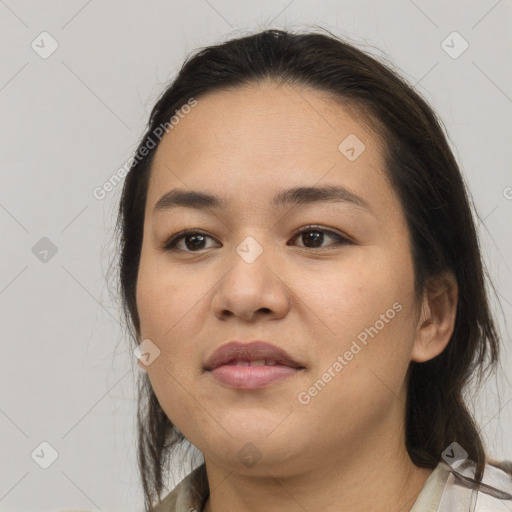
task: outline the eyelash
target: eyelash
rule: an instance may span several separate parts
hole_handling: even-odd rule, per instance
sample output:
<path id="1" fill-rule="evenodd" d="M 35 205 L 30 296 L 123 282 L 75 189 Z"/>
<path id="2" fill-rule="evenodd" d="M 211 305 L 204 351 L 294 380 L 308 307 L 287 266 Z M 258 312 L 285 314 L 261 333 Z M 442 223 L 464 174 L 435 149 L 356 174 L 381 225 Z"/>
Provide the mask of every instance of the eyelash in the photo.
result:
<path id="1" fill-rule="evenodd" d="M 312 225 L 308 225 L 296 231 L 293 235 L 294 242 L 302 234 L 315 231 L 325 233 L 332 237 L 335 241 L 332 245 L 345 245 L 354 244 L 351 240 L 331 230 L 325 229 L 319 226 Z M 212 238 L 209 234 L 199 230 L 189 230 L 191 229 L 179 232 L 172 236 L 163 244 L 162 249 L 166 251 L 178 251 L 192 253 L 198 253 L 202 250 L 195 251 L 176 249 L 176 245 L 180 240 L 185 238 L 190 235 L 198 234 Z M 329 246 L 321 246 L 323 247 L 310 248 L 308 249 L 319 251 L 330 248 Z"/>

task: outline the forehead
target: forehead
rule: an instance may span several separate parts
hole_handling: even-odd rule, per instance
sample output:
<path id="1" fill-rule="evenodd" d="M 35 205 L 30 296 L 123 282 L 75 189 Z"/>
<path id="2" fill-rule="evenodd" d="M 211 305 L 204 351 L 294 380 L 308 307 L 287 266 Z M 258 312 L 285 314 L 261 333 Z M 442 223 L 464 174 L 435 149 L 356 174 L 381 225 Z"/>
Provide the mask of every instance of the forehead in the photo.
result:
<path id="1" fill-rule="evenodd" d="M 276 189 L 322 184 L 322 180 L 341 184 L 350 189 L 390 188 L 384 174 L 380 136 L 358 116 L 354 115 L 355 110 L 346 108 L 321 91 L 290 85 L 262 84 L 213 92 L 197 99 L 197 104 L 162 138 L 153 161 L 148 197 L 148 206 L 155 203 L 161 193 L 174 187 L 206 190 L 219 195 L 262 199 L 274 194 Z M 389 195 L 389 190 L 379 190 Z"/>

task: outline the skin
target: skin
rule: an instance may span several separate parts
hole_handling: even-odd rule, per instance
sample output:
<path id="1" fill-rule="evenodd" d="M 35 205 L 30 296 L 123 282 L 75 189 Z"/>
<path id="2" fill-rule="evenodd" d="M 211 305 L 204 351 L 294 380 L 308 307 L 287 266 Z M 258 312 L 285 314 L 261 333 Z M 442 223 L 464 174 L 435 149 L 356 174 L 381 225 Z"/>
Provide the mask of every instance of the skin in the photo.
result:
<path id="1" fill-rule="evenodd" d="M 432 284 L 418 301 L 413 292 L 414 273 L 408 230 L 398 197 L 385 176 L 380 136 L 321 91 L 267 83 L 208 94 L 164 137 L 157 150 L 151 174 L 146 207 L 143 242 L 137 286 L 137 304 L 141 322 L 141 340 L 150 339 L 162 352 L 146 369 L 158 400 L 171 421 L 204 455 L 211 492 L 204 511 L 291 511 L 326 512 L 409 511 L 432 470 L 414 466 L 405 448 L 404 419 L 407 371 L 410 361 L 424 362 L 440 354 L 448 343 L 455 320 L 457 286 L 451 275 Z M 219 384 L 202 367 L 208 357 L 220 346 L 232 339 L 244 341 L 264 340 L 282 347 L 306 369 L 258 390 L 239 390 Z M 348 203 L 325 203 L 275 209 L 268 204 L 275 193 L 283 188 L 340 184 L 365 199 L 372 213 Z M 296 396 L 310 388 L 351 346 L 358 334 L 373 325 L 397 301 L 403 308 L 347 364 L 308 404 L 301 404 Z M 156 201 L 171 188 L 192 189 L 226 197 L 230 204 L 226 210 L 202 211 L 182 207 L 153 214 Z M 160 248 L 171 235 L 185 229 L 198 229 L 212 236 L 197 250 L 189 238 L 177 243 L 181 251 L 167 252 Z M 348 237 L 354 243 L 338 245 L 325 230 L 321 249 L 316 249 L 309 236 L 294 236 L 295 230 L 311 223 Z M 249 235 L 257 240 L 264 252 L 250 265 L 237 254 L 236 247 Z M 337 146 L 350 134 L 355 134 L 367 147 L 355 161 L 349 161 Z M 237 454 L 250 441 L 262 457 L 249 468 Z"/>

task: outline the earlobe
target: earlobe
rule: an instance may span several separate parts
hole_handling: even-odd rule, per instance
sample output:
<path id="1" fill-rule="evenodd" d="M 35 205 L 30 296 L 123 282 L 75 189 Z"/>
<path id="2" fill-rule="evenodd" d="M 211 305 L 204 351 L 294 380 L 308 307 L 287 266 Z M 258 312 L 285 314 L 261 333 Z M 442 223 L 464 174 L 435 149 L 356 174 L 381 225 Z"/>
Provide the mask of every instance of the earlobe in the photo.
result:
<path id="1" fill-rule="evenodd" d="M 454 329 L 456 316 L 458 297 L 458 288 L 456 279 L 452 271 L 446 271 L 441 275 L 427 280 L 423 294 L 420 317 L 417 326 L 415 342 L 411 356 L 411 360 L 417 362 L 425 362 L 439 355 L 447 346 Z"/>

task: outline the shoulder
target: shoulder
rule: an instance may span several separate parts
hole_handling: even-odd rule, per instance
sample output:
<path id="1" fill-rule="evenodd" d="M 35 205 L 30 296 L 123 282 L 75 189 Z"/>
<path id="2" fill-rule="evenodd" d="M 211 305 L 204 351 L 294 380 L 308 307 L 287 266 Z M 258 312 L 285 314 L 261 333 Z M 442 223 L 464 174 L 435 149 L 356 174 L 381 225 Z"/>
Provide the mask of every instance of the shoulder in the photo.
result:
<path id="1" fill-rule="evenodd" d="M 488 459 L 488 464 L 493 466 L 499 469 L 507 474 L 511 479 L 512 477 L 512 460 L 503 460 L 499 461 L 494 459 Z"/>
<path id="2" fill-rule="evenodd" d="M 195 469 L 189 474 L 162 500 L 154 506 L 155 512 L 191 512 L 192 509 L 196 512 L 201 511 L 209 494 L 209 490 L 205 464 L 203 463 Z"/>
<path id="3" fill-rule="evenodd" d="M 512 461 L 494 461 L 488 460 L 485 466 L 481 485 L 474 481 L 476 465 L 468 460 L 459 465 L 452 467 L 444 461 L 440 461 L 425 483 L 423 488 L 409 512 L 467 512 L 512 511 Z"/>
<path id="4" fill-rule="evenodd" d="M 443 492 L 439 507 L 439 512 L 453 510 L 482 512 L 504 510 L 511 510 L 512 500 L 512 461 L 493 461 L 489 460 L 485 466 L 481 484 L 474 481 L 475 465 L 472 461 L 455 468 L 448 467 L 449 474 Z"/>

